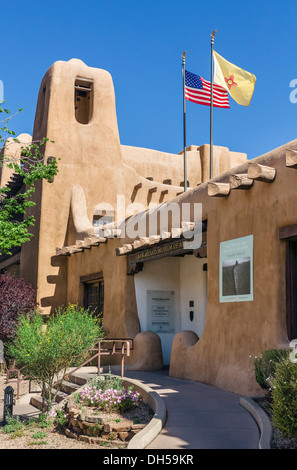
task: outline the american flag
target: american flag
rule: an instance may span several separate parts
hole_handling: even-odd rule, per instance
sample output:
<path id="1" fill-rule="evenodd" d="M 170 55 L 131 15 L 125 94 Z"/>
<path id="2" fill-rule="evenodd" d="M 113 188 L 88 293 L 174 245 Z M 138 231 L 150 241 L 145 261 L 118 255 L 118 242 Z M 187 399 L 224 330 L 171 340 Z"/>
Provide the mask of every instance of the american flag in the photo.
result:
<path id="1" fill-rule="evenodd" d="M 211 83 L 205 80 L 201 77 L 194 74 L 185 70 L 185 98 L 190 101 L 200 104 L 210 106 L 211 96 Z M 213 106 L 223 108 L 230 108 L 229 103 L 228 94 L 226 90 L 222 87 L 216 84 L 213 84 Z"/>

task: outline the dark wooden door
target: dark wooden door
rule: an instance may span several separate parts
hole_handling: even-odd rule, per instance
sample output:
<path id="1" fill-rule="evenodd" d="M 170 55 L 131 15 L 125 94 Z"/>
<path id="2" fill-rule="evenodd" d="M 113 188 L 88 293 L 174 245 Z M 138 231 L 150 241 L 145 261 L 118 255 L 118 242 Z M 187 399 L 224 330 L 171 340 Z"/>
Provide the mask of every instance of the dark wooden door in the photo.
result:
<path id="1" fill-rule="evenodd" d="M 297 339 L 297 241 L 287 240 L 286 269 L 286 283 L 287 315 L 287 327 L 288 337 L 290 341 L 293 339 Z"/>

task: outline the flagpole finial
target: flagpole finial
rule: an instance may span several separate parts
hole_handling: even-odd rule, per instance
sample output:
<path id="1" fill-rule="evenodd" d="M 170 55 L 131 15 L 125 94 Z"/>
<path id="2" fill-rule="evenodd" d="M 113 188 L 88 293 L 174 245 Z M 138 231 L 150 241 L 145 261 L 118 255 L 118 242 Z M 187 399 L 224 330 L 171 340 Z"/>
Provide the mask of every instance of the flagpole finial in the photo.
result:
<path id="1" fill-rule="evenodd" d="M 186 51 L 184 51 L 182 55 L 183 60 L 185 60 Z"/>
<path id="2" fill-rule="evenodd" d="M 218 30 L 214 30 L 212 34 L 211 33 L 212 43 L 214 42 L 215 35 L 217 31 Z"/>

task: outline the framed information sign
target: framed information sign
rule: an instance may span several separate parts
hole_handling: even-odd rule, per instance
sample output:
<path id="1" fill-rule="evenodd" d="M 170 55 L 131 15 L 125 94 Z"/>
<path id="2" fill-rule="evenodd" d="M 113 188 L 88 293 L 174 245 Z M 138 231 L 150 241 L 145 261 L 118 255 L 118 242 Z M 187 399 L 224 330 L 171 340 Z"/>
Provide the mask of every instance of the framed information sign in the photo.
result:
<path id="1" fill-rule="evenodd" d="M 219 275 L 220 291 L 220 302 L 228 302 L 253 301 L 253 235 L 248 236 L 227 241 L 220 243 L 220 271 Z"/>

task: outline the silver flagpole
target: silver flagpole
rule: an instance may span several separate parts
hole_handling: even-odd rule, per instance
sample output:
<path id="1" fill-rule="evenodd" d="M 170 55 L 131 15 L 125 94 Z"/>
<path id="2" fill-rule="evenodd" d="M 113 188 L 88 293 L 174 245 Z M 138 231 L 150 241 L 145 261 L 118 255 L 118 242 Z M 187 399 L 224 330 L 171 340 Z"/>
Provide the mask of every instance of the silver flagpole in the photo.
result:
<path id="1" fill-rule="evenodd" d="M 186 149 L 186 111 L 185 90 L 185 56 L 186 52 L 185 50 L 182 56 L 182 62 L 183 82 L 183 126 L 184 146 L 184 192 L 187 191 L 187 170 Z"/>
<path id="2" fill-rule="evenodd" d="M 213 47 L 216 30 L 212 32 L 211 39 L 211 94 L 210 113 L 210 181 L 213 177 Z"/>

